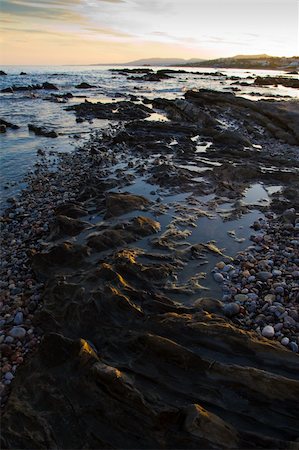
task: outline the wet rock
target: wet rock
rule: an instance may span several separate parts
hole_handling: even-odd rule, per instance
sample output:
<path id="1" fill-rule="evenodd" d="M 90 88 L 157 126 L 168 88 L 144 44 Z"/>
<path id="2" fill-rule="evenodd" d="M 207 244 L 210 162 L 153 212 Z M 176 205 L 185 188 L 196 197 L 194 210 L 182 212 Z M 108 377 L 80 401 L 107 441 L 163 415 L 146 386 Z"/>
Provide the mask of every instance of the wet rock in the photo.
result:
<path id="1" fill-rule="evenodd" d="M 125 193 L 111 193 L 106 193 L 106 218 L 119 216 L 135 210 L 143 210 L 148 207 L 151 203 L 149 200 L 142 196 Z"/>
<path id="2" fill-rule="evenodd" d="M 240 310 L 240 305 L 232 302 L 233 303 L 230 303 L 224 304 L 223 309 L 224 314 L 228 317 L 232 317 L 238 314 L 239 314 Z"/>
<path id="3" fill-rule="evenodd" d="M 0 133 L 5 133 L 7 131 L 7 127 L 5 125 L 1 124 L 0 125 Z"/>
<path id="4" fill-rule="evenodd" d="M 0 76 L 5 76 L 8 74 L 2 70 L 0 70 Z"/>
<path id="5" fill-rule="evenodd" d="M 128 101 L 124 101 L 111 103 L 100 103 L 102 102 L 93 103 L 87 101 L 78 105 L 73 105 L 66 108 L 66 110 L 71 111 L 75 111 L 76 115 L 81 118 L 88 119 L 97 118 L 101 119 L 124 120 L 132 120 L 143 119 L 150 116 L 152 110 L 144 105 L 140 104 L 136 104 L 132 102 Z"/>
<path id="6" fill-rule="evenodd" d="M 95 88 L 97 87 L 89 84 L 90 83 L 83 82 L 81 83 L 80 84 L 75 86 L 77 89 L 86 89 Z"/>
<path id="7" fill-rule="evenodd" d="M 209 412 L 197 404 L 192 404 L 185 408 L 184 412 L 185 414 L 184 429 L 192 435 L 210 442 L 214 445 L 222 447 L 224 443 L 229 448 L 233 448 L 238 446 L 238 439 L 236 431 L 233 427 L 229 426 L 229 424 L 221 419 L 217 416 Z M 213 429 L 212 438 L 210 434 Z"/>
<path id="8" fill-rule="evenodd" d="M 222 283 L 224 280 L 224 278 L 222 274 L 217 272 L 213 274 L 213 276 L 214 280 L 218 283 Z"/>
<path id="9" fill-rule="evenodd" d="M 58 87 L 53 84 L 48 82 L 44 82 L 42 85 L 42 89 L 49 90 L 58 90 Z"/>
<path id="10" fill-rule="evenodd" d="M 35 272 L 39 277 L 43 278 L 49 275 L 50 271 L 55 272 L 56 268 L 62 265 L 67 269 L 69 267 L 78 267 L 78 265 L 83 264 L 86 257 L 89 253 L 88 248 L 84 246 L 78 244 L 74 244 L 70 242 L 64 242 L 55 246 L 54 246 L 47 251 L 41 252 L 34 255 L 32 259 L 32 267 Z"/>
<path id="11" fill-rule="evenodd" d="M 53 138 L 57 138 L 58 136 L 58 134 L 53 130 L 49 130 L 43 127 L 40 127 L 32 124 L 28 124 L 28 129 L 33 132 L 38 136 L 43 136 Z"/>
<path id="12" fill-rule="evenodd" d="M 160 224 L 152 219 L 145 217 L 137 217 L 128 222 L 118 224 L 111 228 L 100 233 L 93 233 L 88 239 L 88 246 L 97 250 L 98 251 L 102 251 L 118 247 L 135 241 L 143 237 L 148 236 L 159 231 L 160 229 Z"/>
<path id="13" fill-rule="evenodd" d="M 88 214 L 88 210 L 85 209 L 82 204 L 74 203 L 64 203 L 56 207 L 55 212 L 56 216 L 64 216 L 76 219 L 80 217 L 85 216 Z"/>
<path id="14" fill-rule="evenodd" d="M 20 127 L 17 125 L 11 123 L 3 119 L 0 119 L 0 125 L 4 125 L 7 128 L 15 129 L 19 129 Z"/>
<path id="15" fill-rule="evenodd" d="M 87 228 L 91 225 L 87 222 L 61 215 L 57 215 L 53 224 L 51 228 L 51 235 L 53 239 L 54 235 L 56 238 L 64 235 L 75 236 L 82 232 L 82 231 Z"/>
<path id="16" fill-rule="evenodd" d="M 219 300 L 207 297 L 203 297 L 194 301 L 194 306 L 204 311 L 206 311 L 210 313 L 216 313 L 221 314 L 223 310 L 223 303 Z"/>
<path id="17" fill-rule="evenodd" d="M 254 84 L 259 86 L 270 85 L 281 85 L 285 87 L 295 88 L 298 89 L 299 87 L 299 80 L 291 78 L 279 76 L 280 77 L 270 77 L 272 76 L 262 77 L 259 76 L 255 79 Z"/>

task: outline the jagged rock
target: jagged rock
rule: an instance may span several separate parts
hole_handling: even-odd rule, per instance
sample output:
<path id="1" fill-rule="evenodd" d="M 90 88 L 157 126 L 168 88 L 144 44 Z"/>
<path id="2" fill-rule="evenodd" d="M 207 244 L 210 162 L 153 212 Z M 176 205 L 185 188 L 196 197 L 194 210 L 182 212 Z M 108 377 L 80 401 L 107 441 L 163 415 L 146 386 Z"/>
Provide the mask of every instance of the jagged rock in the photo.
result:
<path id="1" fill-rule="evenodd" d="M 2 70 L 0 70 L 0 76 L 7 76 L 7 73 Z"/>
<path id="2" fill-rule="evenodd" d="M 81 118 L 89 119 L 96 118 L 105 119 L 126 120 L 130 120 L 143 119 L 149 116 L 152 112 L 152 110 L 144 105 L 140 104 L 135 104 L 132 102 L 127 101 L 123 101 L 111 103 L 100 103 L 102 102 L 93 103 L 86 101 L 78 105 L 73 105 L 66 108 L 66 110 L 75 111 L 77 115 Z"/>
<path id="3" fill-rule="evenodd" d="M 85 229 L 91 225 L 87 222 L 72 218 L 62 215 L 57 215 L 53 224 L 51 228 L 51 235 L 53 239 L 54 235 L 56 238 L 60 236 L 66 235 L 75 236 L 80 233 Z"/>
<path id="4" fill-rule="evenodd" d="M 162 266 L 138 264 L 132 249 L 115 254 L 108 263 L 97 264 L 92 268 L 80 265 L 69 275 L 72 282 L 60 281 L 61 273 L 49 283 L 45 293 L 43 309 L 34 317 L 46 332 L 38 351 L 18 370 L 2 419 L 2 448 L 173 448 L 192 449 L 205 448 L 273 448 L 294 449 L 298 438 L 297 400 L 299 393 L 299 361 L 297 355 L 277 343 L 259 337 L 254 333 L 240 330 L 217 315 L 178 305 L 154 293 L 153 286 L 163 282 Z M 65 258 L 56 257 L 55 261 L 65 268 Z M 53 272 L 47 270 L 47 277 L 53 277 Z"/>
<path id="5" fill-rule="evenodd" d="M 265 77 L 261 77 L 259 76 L 255 79 L 254 84 L 259 86 L 268 85 L 281 85 L 287 87 L 299 89 L 299 80 L 297 79 L 285 77 L 271 77 L 269 76 Z"/>
<path id="6" fill-rule="evenodd" d="M 47 277 L 51 270 L 55 271 L 62 264 L 65 268 L 72 267 L 77 267 L 84 262 L 85 257 L 88 256 L 88 248 L 84 246 L 78 244 L 74 244 L 70 242 L 64 242 L 53 247 L 47 252 L 46 251 L 35 254 L 32 259 L 32 267 L 36 274 L 42 278 Z"/>
<path id="7" fill-rule="evenodd" d="M 87 89 L 93 88 L 97 87 L 89 84 L 90 83 L 83 82 L 81 83 L 80 84 L 75 86 L 77 89 Z"/>
<path id="8" fill-rule="evenodd" d="M 0 125 L 4 125 L 7 128 L 15 129 L 19 129 L 20 128 L 19 126 L 6 121 L 5 120 L 0 118 Z"/>
<path id="9" fill-rule="evenodd" d="M 65 216 L 76 219 L 80 217 L 85 216 L 88 214 L 88 210 L 84 209 L 83 205 L 79 204 L 71 203 L 64 203 L 55 208 L 55 212 L 56 216 L 62 215 Z"/>
<path id="10" fill-rule="evenodd" d="M 100 233 L 92 234 L 88 239 L 88 246 L 94 248 L 98 251 L 102 251 L 118 247 L 135 241 L 141 238 L 157 232 L 160 230 L 160 224 L 152 219 L 145 217 L 137 217 L 126 223 L 121 223 L 111 228 Z"/>
<path id="11" fill-rule="evenodd" d="M 38 136 L 43 136 L 53 138 L 57 138 L 58 136 L 58 134 L 53 130 L 49 130 L 43 127 L 40 127 L 32 124 L 28 124 L 28 129 L 33 132 Z"/>
<path id="12" fill-rule="evenodd" d="M 53 84 L 48 82 L 44 82 L 42 85 L 42 89 L 49 90 L 58 90 L 58 87 Z"/>
<path id="13" fill-rule="evenodd" d="M 112 217 L 119 216 L 132 211 L 137 210 L 143 210 L 152 203 L 144 197 L 127 193 L 115 193 L 111 192 L 106 194 L 106 218 Z"/>

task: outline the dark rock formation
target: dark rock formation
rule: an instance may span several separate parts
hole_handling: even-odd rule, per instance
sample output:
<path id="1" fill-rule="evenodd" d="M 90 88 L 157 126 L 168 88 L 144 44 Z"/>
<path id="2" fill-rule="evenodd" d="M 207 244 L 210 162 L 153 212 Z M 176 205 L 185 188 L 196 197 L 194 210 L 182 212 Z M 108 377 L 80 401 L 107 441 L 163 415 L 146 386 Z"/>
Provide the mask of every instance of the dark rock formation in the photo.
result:
<path id="1" fill-rule="evenodd" d="M 61 215 L 76 219 L 80 217 L 88 215 L 88 211 L 84 208 L 82 204 L 74 203 L 64 203 L 60 205 L 55 209 L 55 213 L 57 216 Z"/>
<path id="2" fill-rule="evenodd" d="M 18 129 L 21 128 L 17 125 L 11 123 L 5 120 L 0 118 L 0 123 L 1 125 L 5 125 L 8 128 L 14 129 Z"/>
<path id="3" fill-rule="evenodd" d="M 46 82 L 41 85 L 36 85 L 20 86 L 16 86 L 14 85 L 10 87 L 3 89 L 0 92 L 3 93 L 10 93 L 27 91 L 40 90 L 58 90 L 58 89 L 55 85 L 51 83 Z"/>
<path id="4" fill-rule="evenodd" d="M 58 90 L 58 87 L 53 84 L 48 82 L 44 82 L 42 85 L 42 89 L 49 90 Z"/>
<path id="5" fill-rule="evenodd" d="M 81 82 L 83 83 L 79 83 L 81 84 L 74 86 L 78 89 L 85 89 L 96 88 L 96 86 L 91 85 L 85 82 Z"/>
<path id="6" fill-rule="evenodd" d="M 166 73 L 162 72 L 158 72 L 156 73 L 148 73 L 142 76 L 143 77 L 133 76 L 129 77 L 128 79 L 132 80 L 150 82 L 158 82 L 164 79 L 174 78 L 172 77 Z"/>
<path id="7" fill-rule="evenodd" d="M 299 80 L 297 79 L 285 77 L 272 77 L 268 76 L 266 77 L 257 77 L 254 82 L 254 84 L 259 86 L 270 85 L 281 85 L 287 87 L 299 89 Z"/>
<path id="8" fill-rule="evenodd" d="M 38 350 L 18 372 L 2 420 L 2 448 L 121 448 L 132 449 L 173 448 L 188 449 L 243 448 L 294 449 L 298 440 L 298 425 L 297 401 L 299 394 L 299 361 L 297 355 L 285 349 L 279 344 L 238 329 L 221 316 L 211 312 L 211 301 L 202 301 L 200 305 L 190 308 L 179 306 L 157 291 L 172 270 L 167 264 L 144 265 L 137 262 L 135 250 L 124 250 L 109 256 L 108 260 L 89 266 L 81 264 L 86 257 L 86 249 L 64 244 L 34 258 L 34 267 L 38 274 L 51 279 L 44 297 L 44 306 L 35 316 L 35 321 L 46 332 Z"/>
<path id="9" fill-rule="evenodd" d="M 142 210 L 150 205 L 150 201 L 145 198 L 146 197 L 131 194 L 127 193 L 106 193 L 106 217 L 114 217 L 122 215 L 135 210 Z"/>
<path id="10" fill-rule="evenodd" d="M 89 237 L 87 242 L 89 247 L 96 249 L 98 251 L 102 251 L 123 246 L 132 242 L 134 242 L 141 238 L 157 232 L 160 230 L 160 224 L 147 217 L 137 217 L 126 223 L 121 223 L 100 233 L 94 233 Z"/>
<path id="11" fill-rule="evenodd" d="M 7 76 L 7 73 L 2 70 L 0 70 L 0 76 Z"/>
<path id="12" fill-rule="evenodd" d="M 137 105 L 132 102 L 127 101 L 123 101 L 112 103 L 100 103 L 102 102 L 93 103 L 86 101 L 78 105 L 74 105 L 67 108 L 66 109 L 71 111 L 75 111 L 77 116 L 81 118 L 88 119 L 96 118 L 103 119 L 126 120 L 143 119 L 149 116 L 152 111 L 151 109 L 141 104 L 137 104 Z"/>
<path id="13" fill-rule="evenodd" d="M 39 136 L 43 136 L 47 137 L 54 138 L 58 137 L 58 134 L 53 130 L 49 130 L 43 127 L 40 127 L 33 124 L 28 124 L 28 129 L 33 132 L 37 135 Z"/>

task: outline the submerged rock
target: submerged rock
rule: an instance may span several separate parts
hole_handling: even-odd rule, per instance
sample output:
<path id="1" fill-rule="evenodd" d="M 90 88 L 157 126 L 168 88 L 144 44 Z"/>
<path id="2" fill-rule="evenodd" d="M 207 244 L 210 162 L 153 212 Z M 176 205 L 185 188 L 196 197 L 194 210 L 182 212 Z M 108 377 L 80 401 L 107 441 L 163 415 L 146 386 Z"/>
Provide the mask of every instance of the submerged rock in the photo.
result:
<path id="1" fill-rule="evenodd" d="M 54 138 L 58 137 L 58 134 L 53 130 L 49 130 L 43 127 L 40 127 L 32 124 L 28 124 L 28 129 L 33 132 L 38 136 L 43 136 L 47 137 Z"/>
<path id="2" fill-rule="evenodd" d="M 0 119 L 0 125 L 4 125 L 7 128 L 15 129 L 19 129 L 20 127 L 17 125 L 11 123 L 3 119 Z"/>
<path id="3" fill-rule="evenodd" d="M 83 82 L 81 83 L 80 84 L 75 86 L 77 89 L 87 89 L 93 88 L 97 87 L 89 84 L 90 83 Z"/>

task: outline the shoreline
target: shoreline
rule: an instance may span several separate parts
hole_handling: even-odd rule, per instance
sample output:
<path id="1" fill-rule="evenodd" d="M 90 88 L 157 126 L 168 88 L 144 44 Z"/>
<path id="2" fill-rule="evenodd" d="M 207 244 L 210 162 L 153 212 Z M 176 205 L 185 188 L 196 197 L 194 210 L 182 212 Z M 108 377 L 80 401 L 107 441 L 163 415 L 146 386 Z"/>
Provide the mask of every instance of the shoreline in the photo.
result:
<path id="1" fill-rule="evenodd" d="M 68 154 L 57 155 L 61 160 L 54 172 L 48 165 L 48 155 L 40 155 L 35 174 L 30 177 L 30 183 L 4 218 L 4 239 L 8 239 L 7 257 L 11 258 L 7 265 L 4 303 L 5 311 L 5 338 L 0 342 L 7 355 L 5 377 L 5 381 L 11 381 L 16 371 L 16 385 L 12 384 L 12 395 L 4 409 L 6 424 L 14 414 L 14 398 L 19 395 L 22 384 L 19 373 L 28 373 L 28 367 L 41 367 L 40 358 L 54 367 L 61 365 L 58 347 L 65 348 L 66 354 L 73 355 L 68 339 L 85 339 L 90 360 L 99 367 L 99 345 L 103 338 L 94 328 L 91 305 L 98 301 L 104 316 L 96 316 L 102 326 L 120 329 L 132 321 L 132 333 L 142 331 L 144 316 L 152 324 L 146 333 L 154 333 L 156 329 L 167 338 L 167 331 L 159 320 L 163 313 L 170 324 L 172 311 L 183 324 L 188 314 L 195 329 L 197 321 L 208 324 L 210 339 L 221 328 L 216 345 L 223 351 L 219 340 L 222 333 L 232 333 L 231 339 L 243 346 L 258 349 L 256 357 L 260 365 L 263 352 L 271 349 L 275 371 L 268 361 L 264 363 L 264 370 L 274 371 L 279 378 L 281 360 L 285 362 L 284 375 L 289 380 L 297 379 L 292 370 L 298 348 L 298 317 L 296 305 L 298 301 L 298 209 L 292 209 L 292 172 L 265 177 L 266 183 L 277 178 L 283 185 L 283 191 L 271 198 L 277 215 L 268 213 L 269 206 L 258 205 L 269 217 L 255 223 L 255 248 L 229 259 L 213 242 L 187 243 L 193 227 L 197 227 L 201 219 L 216 214 L 217 207 L 231 203 L 228 216 L 237 217 L 247 214 L 252 206 L 238 203 L 245 189 L 262 176 L 260 171 L 250 181 L 242 178 L 246 172 L 238 178 L 235 165 L 226 166 L 222 160 L 233 158 L 239 153 L 250 158 L 250 153 L 237 147 L 235 153 L 224 148 L 212 147 L 204 152 L 212 159 L 221 160 L 221 166 L 211 171 L 207 161 L 201 160 L 204 169 L 199 174 L 204 180 L 194 181 L 191 168 L 180 167 L 180 156 L 193 158 L 194 146 L 186 139 L 195 133 L 194 123 L 179 127 L 177 123 L 161 123 L 138 121 L 129 123 L 119 129 L 115 128 L 94 137 L 80 149 Z M 210 272 L 215 281 L 229 285 L 224 299 L 211 299 L 201 284 L 205 259 L 213 260 L 215 253 L 219 259 Z M 172 118 L 182 113 L 186 123 L 194 114 L 194 106 L 186 112 L 186 105 L 166 101 L 162 106 Z M 177 277 L 182 267 L 194 260 L 199 262 L 198 270 L 186 282 Z M 289 159 L 290 167 L 298 162 L 288 151 L 287 143 L 285 153 L 275 155 L 271 162 Z M 184 305 L 175 300 L 177 294 L 190 295 L 200 297 L 192 304 Z M 234 423 L 240 436 L 231 440 L 239 445 L 247 439 L 243 424 Z M 118 356 L 113 369 L 108 365 L 101 374 L 114 373 L 122 363 Z M 15 432 L 7 432 L 5 443 L 17 442 Z M 179 343 L 178 331 L 175 327 L 168 336 Z M 159 230 L 164 214 L 170 215 L 170 221 Z M 266 151 L 264 155 L 254 155 L 260 161 L 271 159 Z M 141 197 L 134 189 L 134 183 L 145 191 Z M 68 316 L 74 321 L 75 332 L 67 323 Z M 48 346 L 57 345 L 57 359 Z M 261 384 L 268 382 L 267 376 L 259 373 Z M 287 350 L 274 341 L 285 339 Z M 233 148 L 240 138 L 230 135 Z M 169 145 L 174 134 L 178 140 L 174 147 Z M 86 337 L 94 332 L 96 344 Z M 182 202 L 176 197 L 183 193 L 188 194 Z M 212 200 L 202 201 L 212 193 L 217 196 Z M 173 147 L 177 160 L 170 162 Z M 114 358 L 108 352 L 105 358 L 111 362 Z M 267 393 L 270 403 L 278 400 Z M 225 358 L 234 358 L 232 349 Z M 279 330 L 274 328 L 278 323 L 284 324 Z M 257 334 L 240 330 L 257 330 Z M 19 236 L 13 235 L 18 225 Z M 248 293 L 256 294 L 258 298 L 249 297 Z M 227 180 L 227 173 L 236 179 Z M 286 305 L 282 300 L 287 292 Z M 289 206 L 283 196 L 288 195 Z M 159 343 L 154 337 L 153 347 Z M 67 309 L 60 305 L 65 300 Z M 117 389 L 112 376 L 111 384 Z M 215 144 L 219 136 L 214 133 Z M 289 387 L 291 395 L 296 389 Z M 258 333 L 269 339 L 259 338 Z M 88 319 L 92 324 L 88 331 Z M 102 293 L 101 284 L 106 287 Z"/>

